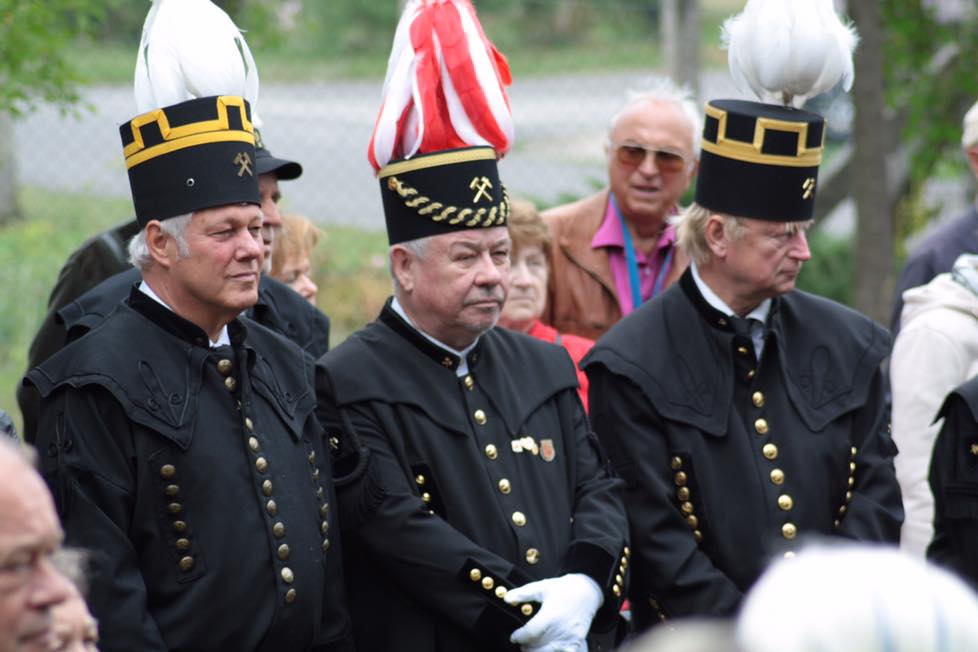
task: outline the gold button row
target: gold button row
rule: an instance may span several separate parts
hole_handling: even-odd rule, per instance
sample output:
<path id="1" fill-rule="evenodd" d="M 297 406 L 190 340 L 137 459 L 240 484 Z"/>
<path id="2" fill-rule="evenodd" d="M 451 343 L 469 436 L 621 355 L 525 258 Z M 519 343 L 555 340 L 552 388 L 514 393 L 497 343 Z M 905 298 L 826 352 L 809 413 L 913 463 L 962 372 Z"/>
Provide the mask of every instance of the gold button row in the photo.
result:
<path id="1" fill-rule="evenodd" d="M 472 582 L 479 583 L 484 590 L 492 592 L 497 599 L 503 600 L 508 592 L 507 588 L 501 585 L 497 586 L 495 581 L 491 576 L 485 575 L 477 568 L 472 568 L 469 573 L 469 577 Z M 530 616 L 533 612 L 533 608 L 531 604 L 525 603 L 520 606 L 521 613 L 525 616 Z"/>

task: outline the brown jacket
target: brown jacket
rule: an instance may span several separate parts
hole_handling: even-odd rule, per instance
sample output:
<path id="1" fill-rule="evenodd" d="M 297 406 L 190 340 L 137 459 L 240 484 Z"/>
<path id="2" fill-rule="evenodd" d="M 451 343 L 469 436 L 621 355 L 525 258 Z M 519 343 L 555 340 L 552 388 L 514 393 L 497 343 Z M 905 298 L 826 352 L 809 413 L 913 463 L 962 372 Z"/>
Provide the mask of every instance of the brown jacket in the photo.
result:
<path id="1" fill-rule="evenodd" d="M 621 318 L 622 314 L 607 253 L 604 249 L 592 249 L 591 241 L 603 222 L 610 191 L 606 188 L 596 194 L 573 203 L 555 207 L 541 214 L 551 230 L 552 244 L 549 256 L 550 270 L 547 305 L 542 320 L 556 328 L 559 332 L 597 339 Z M 672 265 L 664 282 L 667 287 L 677 280 L 688 265 L 688 257 L 677 246 Z"/>

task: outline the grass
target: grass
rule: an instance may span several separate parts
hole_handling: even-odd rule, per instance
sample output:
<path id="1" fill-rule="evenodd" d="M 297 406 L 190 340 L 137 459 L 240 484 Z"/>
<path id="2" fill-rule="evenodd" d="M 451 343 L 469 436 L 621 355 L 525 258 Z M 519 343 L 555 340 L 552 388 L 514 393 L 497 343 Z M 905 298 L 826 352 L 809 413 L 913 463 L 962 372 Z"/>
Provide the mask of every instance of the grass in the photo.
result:
<path id="1" fill-rule="evenodd" d="M 49 293 L 65 260 L 87 238 L 121 221 L 120 217 L 132 213 L 129 200 L 109 200 L 85 195 L 55 194 L 27 187 L 20 190 L 24 220 L 0 226 L 0 287 L 6 288 L 0 295 L 0 407 L 9 412 L 20 430 L 22 422 L 15 397 L 16 388 L 26 370 L 28 348 L 45 314 Z M 330 227 L 316 253 L 315 279 L 320 288 L 317 304 L 332 318 L 331 343 L 335 345 L 376 317 L 391 288 L 386 266 L 387 243 L 385 234 L 346 227 Z"/>

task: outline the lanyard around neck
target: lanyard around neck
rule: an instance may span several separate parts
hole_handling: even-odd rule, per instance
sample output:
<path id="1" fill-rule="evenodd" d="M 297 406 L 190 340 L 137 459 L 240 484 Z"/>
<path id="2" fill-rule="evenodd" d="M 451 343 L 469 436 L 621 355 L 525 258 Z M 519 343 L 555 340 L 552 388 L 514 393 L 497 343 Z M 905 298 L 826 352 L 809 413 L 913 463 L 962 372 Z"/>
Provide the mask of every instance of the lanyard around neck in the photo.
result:
<path id="1" fill-rule="evenodd" d="M 631 236 L 623 216 L 619 210 L 615 196 L 612 192 L 609 197 L 613 211 L 619 221 L 623 235 L 624 249 L 629 280 L 633 310 L 640 306 L 643 301 L 641 294 L 641 283 L 638 270 L 637 258 Z M 669 248 L 660 268 L 652 290 L 652 297 L 657 296 L 662 289 L 666 274 L 671 263 L 673 249 Z"/>

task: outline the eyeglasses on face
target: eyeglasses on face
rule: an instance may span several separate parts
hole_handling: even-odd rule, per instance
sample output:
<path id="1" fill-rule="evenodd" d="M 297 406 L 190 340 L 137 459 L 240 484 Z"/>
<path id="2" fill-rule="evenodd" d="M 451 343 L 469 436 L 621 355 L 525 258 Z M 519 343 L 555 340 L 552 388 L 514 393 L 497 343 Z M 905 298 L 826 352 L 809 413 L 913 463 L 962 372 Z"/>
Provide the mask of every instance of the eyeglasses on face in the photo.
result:
<path id="1" fill-rule="evenodd" d="M 664 173 L 673 173 L 681 171 L 687 164 L 686 156 L 678 152 L 666 149 L 650 148 L 632 143 L 624 143 L 614 147 L 615 154 L 618 161 L 624 165 L 632 167 L 637 167 L 643 164 L 647 156 L 651 155 L 657 168 Z"/>

